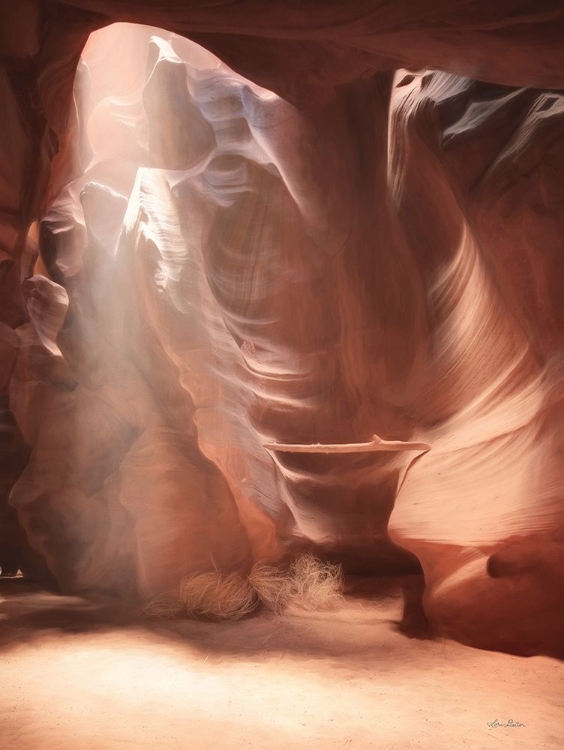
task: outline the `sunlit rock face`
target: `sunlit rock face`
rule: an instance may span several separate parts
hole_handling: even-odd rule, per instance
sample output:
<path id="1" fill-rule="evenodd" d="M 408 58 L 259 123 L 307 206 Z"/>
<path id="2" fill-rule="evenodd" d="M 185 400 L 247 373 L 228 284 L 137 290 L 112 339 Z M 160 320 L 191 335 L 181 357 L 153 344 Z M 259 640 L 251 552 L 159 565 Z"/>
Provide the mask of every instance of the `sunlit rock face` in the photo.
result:
<path id="1" fill-rule="evenodd" d="M 38 232 L 12 211 L 3 226 L 13 226 L 22 264 L 6 264 L 7 301 L 0 333 L 3 438 L 13 457 L 2 468 L 2 539 L 7 569 L 17 563 L 37 574 L 41 559 L 66 591 L 101 589 L 144 599 L 177 585 L 182 575 L 215 567 L 246 572 L 255 560 L 278 559 L 303 542 L 344 562 L 347 569 L 379 573 L 424 568 L 426 612 L 437 631 L 481 647 L 559 654 L 563 624 L 564 536 L 560 469 L 562 287 L 560 177 L 562 98 L 558 93 L 481 83 L 449 73 L 392 71 L 403 64 L 472 73 L 472 47 L 459 47 L 447 15 L 417 30 L 396 7 L 405 45 L 390 51 L 364 15 L 357 25 L 327 18 L 327 39 L 340 27 L 341 41 L 299 42 L 308 31 L 298 10 L 288 21 L 288 40 L 268 39 L 270 21 L 257 9 L 256 22 L 265 36 L 251 42 L 237 35 L 239 18 L 222 27 L 212 10 L 152 12 L 141 2 L 135 18 L 192 34 L 256 81 L 248 80 L 193 42 L 156 28 L 116 25 L 92 35 L 77 68 L 70 116 L 54 94 L 75 70 L 84 29 L 102 21 L 70 7 L 58 18 L 66 33 L 59 69 L 50 63 L 56 46 L 47 47 L 39 90 L 49 127 L 37 152 L 43 165 L 56 151 L 47 134 L 57 132 L 59 148 L 48 185 L 36 187 L 46 208 Z M 505 84 L 555 85 L 561 73 L 549 34 L 544 47 L 522 17 L 529 36 L 491 31 L 478 76 Z M 14 148 L 7 151 L 6 201 L 27 195 L 28 223 L 40 213 L 21 175 L 33 152 L 20 127 L 23 105 L 15 101 L 5 121 Z M 376 435 L 399 443 L 397 451 L 344 452 Z M 518 53 L 524 38 L 539 54 L 524 67 Z M 475 17 L 502 30 L 507 9 L 498 7 L 496 18 Z M 471 40 L 478 25 L 465 16 L 457 21 Z M 114 2 L 115 17 L 130 20 L 131 12 Z M 334 447 L 330 453 L 302 452 L 314 444 Z M 283 69 L 279 49 L 296 51 Z M 428 444 L 431 450 L 409 451 L 405 444 Z M 42 112 L 31 108 L 40 133 Z"/>
<path id="2" fill-rule="evenodd" d="M 93 38 L 78 69 L 75 90 L 83 173 L 64 188 L 42 225 L 42 240 L 50 249 L 50 281 L 37 274 L 27 281 L 30 323 L 20 329 L 20 356 L 11 384 L 11 403 L 33 453 L 10 498 L 36 548 L 40 549 L 63 587 L 73 589 L 100 587 L 150 596 L 177 584 L 182 575 L 211 567 L 247 569 L 251 561 L 250 536 L 259 555 L 275 551 L 273 525 L 254 508 L 259 500 L 274 503 L 273 473 L 267 456 L 244 423 L 249 419 L 241 396 L 243 361 L 206 280 L 205 256 L 214 227 L 214 214 L 229 207 L 245 191 L 246 165 L 256 163 L 243 157 L 246 139 L 252 156 L 262 157 L 243 116 L 242 91 L 250 87 L 232 75 L 211 55 L 179 37 L 173 39 L 190 66 L 175 53 L 172 38 L 154 37 L 147 28 L 121 26 Z M 248 532 L 240 519 L 251 518 Z M 248 500 L 250 486 L 255 506 Z"/>
<path id="3" fill-rule="evenodd" d="M 264 443 L 347 443 L 369 438 L 377 430 L 395 438 L 407 438 L 411 423 L 393 399 L 408 400 L 407 373 L 418 355 L 421 297 L 403 298 L 400 290 L 415 285 L 390 262 L 388 275 L 361 260 L 373 247 L 372 227 L 404 256 L 407 248 L 385 199 L 374 215 L 343 203 L 333 170 L 360 196 L 364 157 L 354 143 L 338 153 L 345 123 L 337 105 L 319 116 L 335 120 L 326 145 L 316 143 L 321 118 L 309 122 L 292 106 L 234 74 L 210 54 L 179 36 L 123 24 L 92 36 L 78 70 L 75 91 L 83 172 L 63 189 L 42 224 L 42 243 L 48 249 L 50 281 L 38 273 L 25 283 L 31 320 L 11 384 L 12 407 L 34 452 L 10 499 L 31 538 L 65 588 L 132 587 L 147 596 L 173 586 L 187 573 L 215 566 L 246 569 L 252 560 L 280 557 L 284 539 L 312 542 L 349 559 L 352 566 L 414 564 L 387 539 L 386 526 L 403 460 L 392 454 L 296 455 L 266 451 Z M 352 93 L 351 104 L 380 135 L 372 146 L 377 164 L 365 174 L 367 197 L 383 184 L 390 75 Z M 404 320 L 407 324 L 405 352 L 395 346 Z"/>
<path id="4" fill-rule="evenodd" d="M 427 289 L 428 315 L 433 331 L 426 405 L 430 408 L 423 437 L 434 447 L 413 466 L 398 494 L 389 528 L 395 540 L 417 554 L 426 574 L 426 611 L 448 632 L 474 643 L 533 651 L 546 641 L 558 648 L 562 624 L 563 533 L 561 440 L 563 371 L 561 342 L 563 273 L 559 232 L 562 198 L 555 176 L 564 155 L 564 143 L 559 133 L 564 100 L 557 94 L 488 86 L 445 74 L 397 75 L 392 114 L 391 174 L 396 206 L 415 249 L 414 257 Z"/>

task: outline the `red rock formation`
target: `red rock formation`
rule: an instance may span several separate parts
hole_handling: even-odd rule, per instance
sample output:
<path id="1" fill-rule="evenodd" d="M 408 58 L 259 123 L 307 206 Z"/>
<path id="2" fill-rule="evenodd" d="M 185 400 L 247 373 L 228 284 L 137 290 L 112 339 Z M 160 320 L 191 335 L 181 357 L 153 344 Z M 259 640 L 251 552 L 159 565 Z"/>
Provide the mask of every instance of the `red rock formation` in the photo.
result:
<path id="1" fill-rule="evenodd" d="M 560 112 L 561 97 L 536 91 L 497 88 L 441 74 L 400 79 L 392 114 L 394 193 L 429 291 L 429 317 L 433 331 L 431 364 L 427 386 L 424 438 L 434 447 L 413 467 L 398 495 L 390 526 L 393 539 L 419 556 L 426 577 L 426 611 L 445 632 L 484 645 L 535 651 L 543 641 L 557 646 L 562 624 L 560 585 L 563 564 L 561 490 L 563 475 L 558 459 L 562 384 L 559 343 L 551 335 L 560 304 L 546 290 L 562 284 L 556 250 L 544 225 L 555 193 L 544 176 L 550 159 L 536 141 L 539 117 L 548 122 Z M 547 191 L 540 218 L 530 210 L 539 200 L 527 193 L 531 175 Z M 500 173 L 507 170 L 513 180 L 500 187 Z M 536 553 L 543 559 L 543 573 L 534 560 Z M 516 216 L 521 229 L 516 232 L 510 216 Z M 519 571 L 510 561 L 522 557 Z M 549 150 L 559 153 L 554 140 Z"/>
<path id="2" fill-rule="evenodd" d="M 0 92 L 5 105 L 0 169 L 2 305 L 0 380 L 13 459 L 2 472 L 3 512 L 15 535 L 6 560 L 39 554 L 65 590 L 103 589 L 145 598 L 175 585 L 184 574 L 216 566 L 246 571 L 254 560 L 283 556 L 288 543 L 304 540 L 366 572 L 397 570 L 419 560 L 426 578 L 425 609 L 438 631 L 476 645 L 526 652 L 558 652 L 562 624 L 563 527 L 559 443 L 562 370 L 559 362 L 562 327 L 559 170 L 562 97 L 537 87 L 563 86 L 562 11 L 558 3 L 424 3 L 201 3 L 89 1 L 30 3 L 6 11 Z M 170 31 L 118 25 L 92 36 L 79 65 L 79 55 L 90 32 L 115 20 L 150 24 Z M 358 450 L 375 435 L 397 443 L 398 451 Z M 182 33 L 213 51 L 220 59 L 171 31 Z M 426 453 L 406 450 L 412 443 L 432 446 Z"/>

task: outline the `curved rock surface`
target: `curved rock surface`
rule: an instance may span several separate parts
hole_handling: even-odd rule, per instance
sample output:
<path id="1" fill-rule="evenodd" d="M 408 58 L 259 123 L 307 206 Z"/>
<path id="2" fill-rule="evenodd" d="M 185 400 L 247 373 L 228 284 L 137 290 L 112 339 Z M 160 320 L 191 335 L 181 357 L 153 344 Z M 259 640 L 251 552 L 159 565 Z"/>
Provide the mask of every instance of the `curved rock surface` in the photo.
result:
<path id="1" fill-rule="evenodd" d="M 1 468 L 1 568 L 39 571 L 41 560 L 66 591 L 101 589 L 143 599 L 173 587 L 188 573 L 219 567 L 246 572 L 254 561 L 281 558 L 303 543 L 344 562 L 346 569 L 375 573 L 424 568 L 426 613 L 438 632 L 481 647 L 562 654 L 564 523 L 561 498 L 562 352 L 561 170 L 563 97 L 553 88 L 564 84 L 560 38 L 564 16 L 559 4 L 502 3 L 390 4 L 253 3 L 209 4 L 72 2 L 40 4 L 29 1 L 5 14 L 13 34 L 3 39 L 0 95 L 5 103 L 0 179 L 3 307 L 0 325 L 2 432 L 10 457 Z M 142 22 L 150 26 L 113 25 L 92 35 L 79 60 L 88 33 L 112 20 Z"/>

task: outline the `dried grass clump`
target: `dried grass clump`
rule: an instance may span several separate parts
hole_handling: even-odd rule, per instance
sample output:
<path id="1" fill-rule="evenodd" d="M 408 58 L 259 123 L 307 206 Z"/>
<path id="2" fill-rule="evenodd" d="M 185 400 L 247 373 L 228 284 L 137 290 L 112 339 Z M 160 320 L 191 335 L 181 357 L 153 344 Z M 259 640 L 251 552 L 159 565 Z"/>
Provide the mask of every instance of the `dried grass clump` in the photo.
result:
<path id="1" fill-rule="evenodd" d="M 256 592 L 247 579 L 236 573 L 223 574 L 218 571 L 212 571 L 183 578 L 180 584 L 180 599 L 187 614 L 198 619 L 237 620 L 250 613 L 258 606 L 259 602 Z"/>
<path id="2" fill-rule="evenodd" d="M 198 619 L 227 620 L 238 620 L 256 609 L 261 603 L 276 614 L 292 608 L 313 611 L 334 609 L 342 603 L 343 579 L 341 566 L 321 561 L 310 553 L 299 556 L 287 570 L 263 563 L 256 564 L 247 579 L 238 573 L 224 574 L 216 570 L 186 577 L 181 580 L 178 592 L 165 592 L 153 598 L 143 609 L 147 615 L 168 619 L 184 615 Z"/>
<path id="3" fill-rule="evenodd" d="M 343 603 L 343 575 L 341 566 L 336 564 L 323 562 L 310 553 L 299 556 L 291 565 L 289 571 L 290 590 L 288 597 L 288 604 L 309 611 L 335 609 Z"/>
<path id="4" fill-rule="evenodd" d="M 287 572 L 280 571 L 282 570 L 274 566 L 262 563 L 257 563 L 253 568 L 248 579 L 251 585 L 256 591 L 261 602 L 269 609 L 276 613 L 281 613 L 287 606 L 290 595 L 291 583 Z"/>
<path id="5" fill-rule="evenodd" d="M 343 580 L 341 566 L 323 562 L 309 553 L 297 558 L 285 573 L 278 568 L 260 563 L 254 566 L 249 579 L 263 604 L 273 611 L 279 613 L 288 608 L 298 608 L 310 611 L 334 609 L 342 603 Z"/>
<path id="6" fill-rule="evenodd" d="M 163 619 L 170 619 L 179 616 L 184 610 L 184 606 L 177 592 L 164 592 L 156 596 L 143 607 L 143 611 L 148 615 L 162 618 Z"/>

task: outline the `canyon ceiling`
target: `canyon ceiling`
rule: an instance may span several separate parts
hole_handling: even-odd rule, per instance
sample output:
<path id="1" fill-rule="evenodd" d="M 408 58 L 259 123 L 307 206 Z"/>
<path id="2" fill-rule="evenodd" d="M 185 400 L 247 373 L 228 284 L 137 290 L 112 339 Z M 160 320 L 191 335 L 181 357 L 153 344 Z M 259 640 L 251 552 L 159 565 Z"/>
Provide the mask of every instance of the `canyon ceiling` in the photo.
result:
<path id="1" fill-rule="evenodd" d="M 80 0 L 69 2 L 23 0 L 3 7 L 0 31 L 0 399 L 0 568 L 55 582 L 66 592 L 104 591 L 143 601 L 173 587 L 187 574 L 214 568 L 247 572 L 256 560 L 280 561 L 305 546 L 342 563 L 348 571 L 376 574 L 424 570 L 424 609 L 436 632 L 482 647 L 562 655 L 564 622 L 564 345 L 564 96 L 564 8 L 560 2 L 405 0 L 195 2 Z"/>

